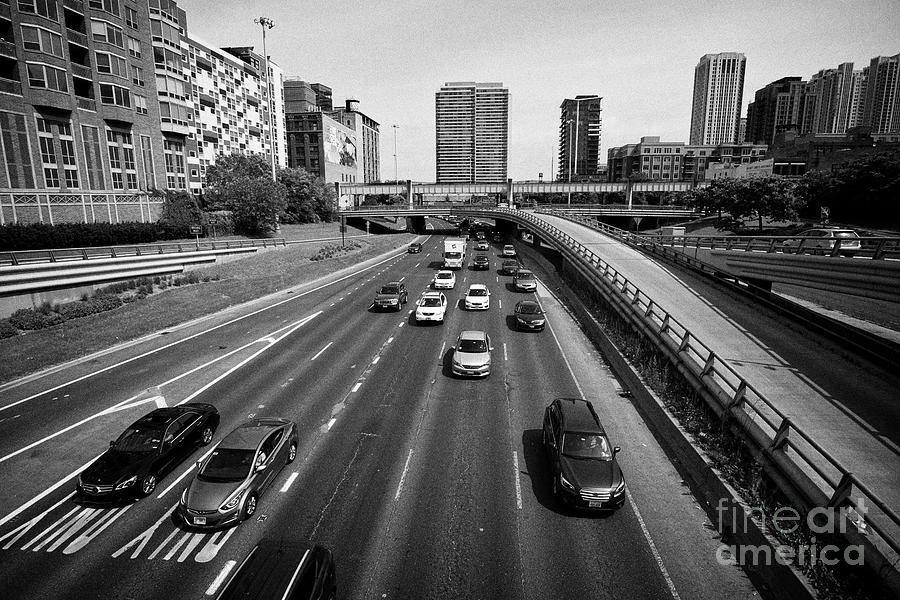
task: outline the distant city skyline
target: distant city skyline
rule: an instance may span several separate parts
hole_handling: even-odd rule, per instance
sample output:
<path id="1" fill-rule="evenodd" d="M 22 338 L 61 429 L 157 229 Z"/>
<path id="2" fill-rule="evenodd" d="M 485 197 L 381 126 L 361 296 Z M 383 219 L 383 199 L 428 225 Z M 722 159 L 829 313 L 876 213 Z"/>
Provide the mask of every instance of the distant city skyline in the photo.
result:
<path id="1" fill-rule="evenodd" d="M 191 31 L 218 46 L 252 45 L 261 51 L 261 32 L 252 20 L 262 14 L 275 20 L 275 28 L 267 33 L 268 53 L 286 74 L 332 87 L 337 104 L 350 97 L 360 100 L 367 114 L 380 123 L 383 134 L 398 124 L 397 149 L 400 179 L 435 181 L 435 93 L 446 81 L 502 81 L 510 91 L 509 126 L 509 176 L 514 179 L 552 178 L 559 149 L 559 103 L 587 91 L 603 96 L 603 135 L 601 153 L 648 135 L 687 142 L 689 135 L 694 68 L 704 54 L 740 51 L 747 59 L 740 117 L 744 117 L 757 89 L 785 76 L 808 78 L 822 69 L 847 62 L 865 65 L 874 57 L 899 53 L 900 12 L 892 0 L 849 2 L 834 0 L 736 4 L 639 2 L 598 7 L 594 2 L 574 2 L 559 6 L 485 1 L 475 4 L 438 5 L 425 12 L 412 2 L 370 3 L 351 8 L 325 4 L 305 6 L 302 11 L 273 1 L 216 3 L 182 0 Z M 393 135 L 381 135 L 381 157 L 392 163 Z M 393 169 L 383 169 L 382 178 L 393 178 Z M 504 27 L 495 27 L 500 14 Z"/>

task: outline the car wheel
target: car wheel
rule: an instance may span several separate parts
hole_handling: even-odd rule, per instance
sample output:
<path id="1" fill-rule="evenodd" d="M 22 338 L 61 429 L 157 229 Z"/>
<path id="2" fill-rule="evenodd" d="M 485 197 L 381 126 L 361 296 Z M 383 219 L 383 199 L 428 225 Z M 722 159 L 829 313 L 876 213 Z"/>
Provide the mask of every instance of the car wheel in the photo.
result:
<path id="1" fill-rule="evenodd" d="M 291 463 L 295 460 L 297 451 L 297 443 L 292 441 L 289 448 L 289 452 L 287 462 Z"/>
<path id="2" fill-rule="evenodd" d="M 200 437 L 200 441 L 203 446 L 207 445 L 212 442 L 214 432 L 213 428 L 208 425 L 203 428 Z"/>
<path id="3" fill-rule="evenodd" d="M 155 489 L 157 484 L 157 480 L 155 474 L 150 473 L 142 477 L 140 481 L 140 493 L 142 497 L 146 497 L 152 494 Z"/>
<path id="4" fill-rule="evenodd" d="M 246 520 L 253 516 L 256 511 L 257 505 L 257 496 L 255 493 L 251 493 L 248 497 L 245 503 L 243 511 L 242 520 Z"/>

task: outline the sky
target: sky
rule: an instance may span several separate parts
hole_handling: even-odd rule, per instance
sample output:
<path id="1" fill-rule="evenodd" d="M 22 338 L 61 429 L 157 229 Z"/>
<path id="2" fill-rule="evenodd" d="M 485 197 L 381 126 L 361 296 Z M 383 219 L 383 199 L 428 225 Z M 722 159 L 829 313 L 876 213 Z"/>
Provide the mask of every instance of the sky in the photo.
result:
<path id="1" fill-rule="evenodd" d="M 546 177 L 556 170 L 560 105 L 564 98 L 586 93 L 603 96 L 602 157 L 609 148 L 639 141 L 641 136 L 658 135 L 664 141 L 688 141 L 694 68 L 704 53 L 742 52 L 747 58 L 742 116 L 757 89 L 786 75 L 808 78 L 819 70 L 852 61 L 859 70 L 875 56 L 900 54 L 900 2 L 896 0 L 810 0 L 706 1 L 578 0 L 557 2 L 526 0 L 458 0 L 452 1 L 376 0 L 341 2 L 246 0 L 176 0 L 187 13 L 188 31 L 214 46 L 254 46 L 262 52 L 262 33 L 254 18 L 265 15 L 276 22 L 267 35 L 267 52 L 286 74 L 332 87 L 335 106 L 350 98 L 358 99 L 361 111 L 381 124 L 381 179 L 395 179 L 394 140 L 396 135 L 398 179 L 431 182 L 435 180 L 435 92 L 447 81 L 502 82 L 510 91 L 508 176 L 519 181 Z"/>

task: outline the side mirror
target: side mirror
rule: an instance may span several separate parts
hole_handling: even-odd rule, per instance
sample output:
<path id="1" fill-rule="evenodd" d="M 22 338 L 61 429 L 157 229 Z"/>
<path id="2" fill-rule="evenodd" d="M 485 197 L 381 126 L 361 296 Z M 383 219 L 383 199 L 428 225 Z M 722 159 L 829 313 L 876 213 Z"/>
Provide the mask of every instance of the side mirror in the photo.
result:
<path id="1" fill-rule="evenodd" d="M 493 351 L 494 349 L 495 348 L 491 345 L 490 347 L 489 345 L 489 351 Z"/>
<path id="2" fill-rule="evenodd" d="M 614 455 L 618 454 L 621 450 L 622 449 L 618 446 L 615 446 L 613 449 L 613 455 Z"/>
<path id="3" fill-rule="evenodd" d="M 196 463 L 196 465 L 198 469 L 202 468 L 202 460 L 198 460 Z"/>
<path id="4" fill-rule="evenodd" d="M 260 472 L 266 470 L 267 466 L 266 464 L 261 464 L 256 467 L 256 472 Z"/>
<path id="5" fill-rule="evenodd" d="M 109 443 L 110 448 L 111 447 L 114 447 L 116 443 L 115 440 L 111 440 Z"/>

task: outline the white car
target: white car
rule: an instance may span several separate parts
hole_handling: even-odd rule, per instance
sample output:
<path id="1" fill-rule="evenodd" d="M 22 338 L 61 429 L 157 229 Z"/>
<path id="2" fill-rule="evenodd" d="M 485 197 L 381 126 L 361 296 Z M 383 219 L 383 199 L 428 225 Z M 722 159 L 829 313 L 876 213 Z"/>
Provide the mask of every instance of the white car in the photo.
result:
<path id="1" fill-rule="evenodd" d="M 464 305 L 467 310 L 486 310 L 490 308 L 490 293 L 485 284 L 471 284 L 464 298 Z"/>
<path id="2" fill-rule="evenodd" d="M 515 257 L 516 255 L 515 246 L 507 244 L 503 246 L 502 252 L 502 256 L 507 257 Z"/>
<path id="3" fill-rule="evenodd" d="M 445 296 L 442 292 L 425 292 L 418 302 L 415 314 L 415 322 L 436 322 L 443 323 L 445 316 L 447 304 L 447 300 Z"/>
<path id="4" fill-rule="evenodd" d="M 454 271 L 445 270 L 439 270 L 433 278 L 433 285 L 434 289 L 451 289 L 455 288 L 456 278 Z"/>
<path id="5" fill-rule="evenodd" d="M 487 377 L 490 373 L 491 367 L 491 351 L 493 347 L 489 337 L 484 331 L 462 331 L 452 349 L 451 370 L 453 374 L 461 376 Z"/>

